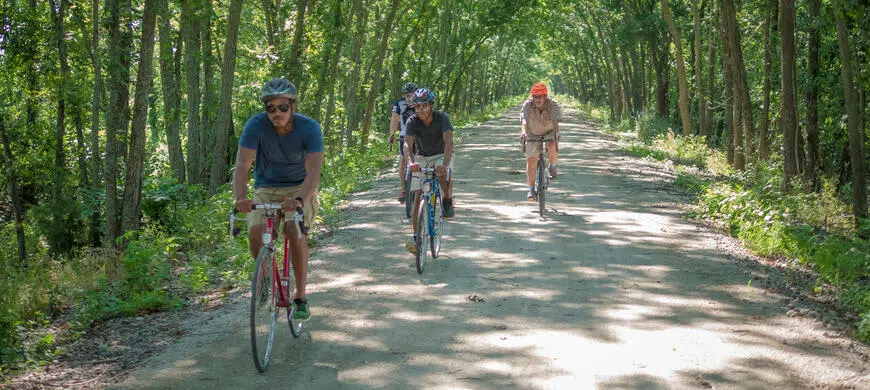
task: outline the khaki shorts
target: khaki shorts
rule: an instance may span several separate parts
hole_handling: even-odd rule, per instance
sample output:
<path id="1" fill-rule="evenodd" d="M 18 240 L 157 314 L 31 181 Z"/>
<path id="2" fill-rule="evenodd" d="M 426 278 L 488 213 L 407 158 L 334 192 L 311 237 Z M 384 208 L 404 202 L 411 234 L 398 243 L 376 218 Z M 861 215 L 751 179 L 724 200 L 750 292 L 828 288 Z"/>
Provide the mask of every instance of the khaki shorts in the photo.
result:
<path id="1" fill-rule="evenodd" d="M 415 156 L 415 162 L 419 164 L 421 168 L 434 168 L 435 166 L 443 164 L 444 158 L 444 154 L 439 154 L 437 155 L 429 156 L 427 157 L 419 155 Z M 422 172 L 411 173 L 411 181 L 410 188 L 412 191 L 421 189 L 423 181 L 422 176 L 423 176 Z M 451 170 L 450 176 L 452 179 L 453 173 L 453 163 L 455 159 L 455 153 L 448 168 Z"/>
<path id="2" fill-rule="evenodd" d="M 291 200 L 302 196 L 303 185 L 287 187 L 261 187 L 256 189 L 253 197 L 254 203 L 277 203 L 282 201 L 286 198 Z M 305 225 L 310 228 L 314 220 L 315 214 L 318 207 L 317 195 L 315 194 L 311 202 L 303 203 L 303 213 Z M 265 210 L 257 209 L 250 212 L 248 216 L 249 226 L 265 223 Z"/>
<path id="3" fill-rule="evenodd" d="M 539 152 L 541 151 L 542 144 L 529 142 L 527 141 L 532 140 L 538 140 L 543 139 L 547 141 L 553 141 L 555 138 L 555 130 L 551 130 L 542 136 L 529 134 L 527 140 L 525 147 L 525 157 L 530 158 L 537 157 Z"/>

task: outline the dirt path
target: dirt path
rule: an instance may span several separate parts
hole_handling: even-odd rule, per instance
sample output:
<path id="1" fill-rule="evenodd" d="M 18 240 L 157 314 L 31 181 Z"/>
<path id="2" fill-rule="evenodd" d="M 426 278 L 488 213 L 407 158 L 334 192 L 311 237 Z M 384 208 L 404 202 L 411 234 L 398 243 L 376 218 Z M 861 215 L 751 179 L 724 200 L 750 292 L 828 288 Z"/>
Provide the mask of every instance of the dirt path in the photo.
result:
<path id="1" fill-rule="evenodd" d="M 507 388 L 870 388 L 868 349 L 811 318 L 812 310 L 777 287 L 776 270 L 735 260 L 728 250 L 730 240 L 682 219 L 677 204 L 687 200 L 668 184 L 669 177 L 619 153 L 615 145 L 567 109 L 559 176 L 548 195 L 550 217 L 543 221 L 535 215 L 536 204 L 525 201 L 523 162 L 516 142 L 517 116 L 513 109 L 501 118 L 468 130 L 457 150 L 457 212 L 448 225 L 441 258 L 429 262 L 425 273 L 419 276 L 403 246 L 409 227 L 396 200 L 398 184 L 392 171 L 375 182 L 373 189 L 353 196 L 341 229 L 312 257 L 309 290 L 313 316 L 301 338 L 293 339 L 285 327 L 280 331 L 269 372 L 257 374 L 250 355 L 247 304 L 242 296 L 230 309 L 201 320 L 200 327 L 150 360 L 118 387 L 125 388 L 290 388 L 294 389 L 379 388 L 457 388 L 480 389 Z"/>

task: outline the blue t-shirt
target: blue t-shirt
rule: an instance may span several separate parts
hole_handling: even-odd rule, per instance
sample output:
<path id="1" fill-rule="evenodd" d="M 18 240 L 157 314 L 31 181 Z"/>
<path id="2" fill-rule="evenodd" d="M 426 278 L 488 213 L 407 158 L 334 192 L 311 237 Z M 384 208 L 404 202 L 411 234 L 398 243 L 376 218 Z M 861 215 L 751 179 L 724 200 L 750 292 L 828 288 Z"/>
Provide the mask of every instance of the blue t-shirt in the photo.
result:
<path id="1" fill-rule="evenodd" d="M 414 114 L 414 108 L 409 106 L 405 98 L 401 98 L 393 104 L 392 112 L 398 114 L 400 117 L 400 136 L 406 136 L 406 123 L 409 118 Z"/>
<path id="2" fill-rule="evenodd" d="M 307 153 L 324 152 L 324 143 L 320 125 L 314 120 L 296 112 L 292 117 L 294 130 L 282 136 L 275 132 L 272 124 L 265 113 L 260 113 L 251 117 L 246 123 L 242 134 L 239 140 L 239 146 L 256 150 L 255 163 L 255 188 L 266 187 L 287 187 L 301 184 L 304 180 L 306 175 L 305 164 L 305 157 Z"/>

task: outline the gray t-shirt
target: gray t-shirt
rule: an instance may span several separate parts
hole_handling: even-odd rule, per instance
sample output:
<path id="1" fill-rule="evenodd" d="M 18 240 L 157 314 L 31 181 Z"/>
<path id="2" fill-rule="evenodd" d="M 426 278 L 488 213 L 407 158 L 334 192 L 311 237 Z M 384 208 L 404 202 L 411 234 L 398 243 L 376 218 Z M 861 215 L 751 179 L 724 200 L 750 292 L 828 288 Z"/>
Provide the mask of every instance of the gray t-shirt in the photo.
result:
<path id="1" fill-rule="evenodd" d="M 406 126 L 406 136 L 411 136 L 415 137 L 415 143 L 417 150 L 417 154 L 427 157 L 445 153 L 445 144 L 443 138 L 443 134 L 454 130 L 447 114 L 437 111 L 433 111 L 432 116 L 432 122 L 428 126 L 420 119 L 415 115 L 409 118 Z"/>

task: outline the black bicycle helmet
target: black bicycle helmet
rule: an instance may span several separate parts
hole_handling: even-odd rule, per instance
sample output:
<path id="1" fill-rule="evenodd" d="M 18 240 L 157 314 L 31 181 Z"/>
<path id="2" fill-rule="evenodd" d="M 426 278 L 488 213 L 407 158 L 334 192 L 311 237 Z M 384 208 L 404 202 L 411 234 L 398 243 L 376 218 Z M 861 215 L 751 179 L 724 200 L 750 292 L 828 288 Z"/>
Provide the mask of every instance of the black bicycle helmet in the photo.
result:
<path id="1" fill-rule="evenodd" d="M 269 98 L 282 97 L 293 100 L 297 99 L 297 89 L 290 81 L 284 78 L 274 78 L 263 85 L 260 96 L 262 102 L 266 102 Z"/>
<path id="2" fill-rule="evenodd" d="M 404 84 L 402 88 L 402 93 L 409 93 L 414 92 L 417 88 L 416 84 L 412 83 L 413 82 L 409 82 L 405 84 Z"/>

